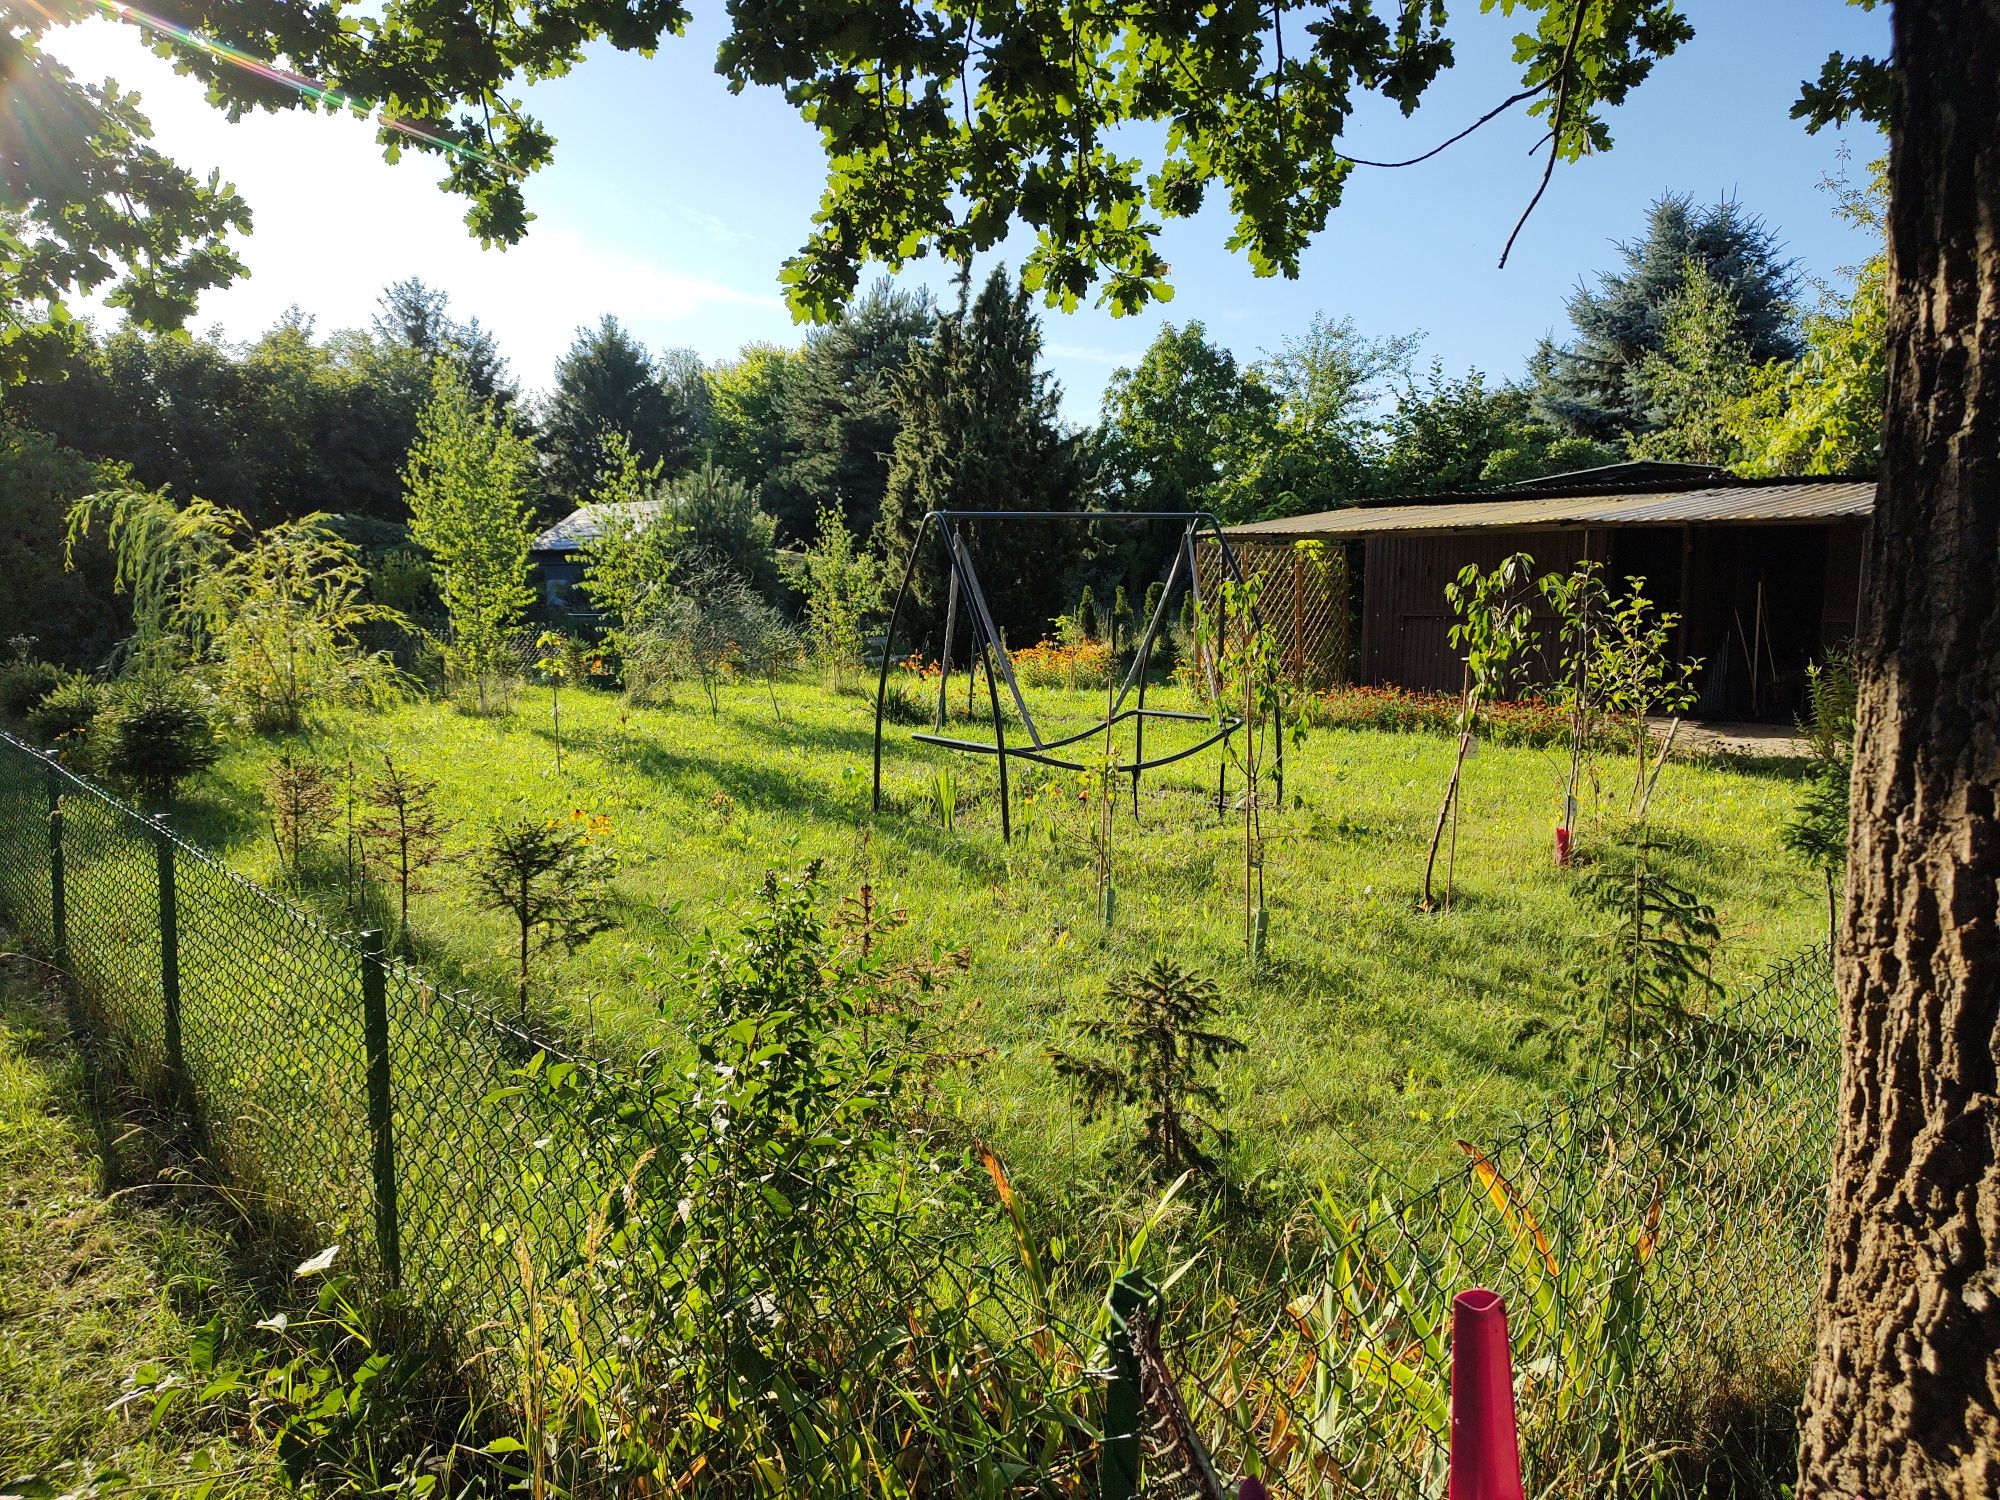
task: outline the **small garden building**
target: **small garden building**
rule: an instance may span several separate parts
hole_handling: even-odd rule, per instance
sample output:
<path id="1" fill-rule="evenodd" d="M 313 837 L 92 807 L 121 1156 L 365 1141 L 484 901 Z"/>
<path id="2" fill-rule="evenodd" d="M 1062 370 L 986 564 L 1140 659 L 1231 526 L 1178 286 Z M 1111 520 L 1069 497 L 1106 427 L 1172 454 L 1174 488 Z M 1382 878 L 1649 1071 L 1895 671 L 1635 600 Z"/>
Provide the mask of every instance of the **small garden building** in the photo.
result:
<path id="1" fill-rule="evenodd" d="M 602 537 L 608 520 L 623 519 L 628 525 L 641 526 L 658 516 L 664 502 L 657 500 L 581 505 L 558 523 L 536 535 L 531 542 L 529 558 L 542 604 L 549 610 L 573 614 L 592 614 L 589 597 L 578 589 L 584 578 L 587 547 Z"/>
<path id="2" fill-rule="evenodd" d="M 1724 719 L 1784 718 L 1798 710 L 1806 666 L 1851 637 L 1857 617 L 1875 485 L 1872 480 L 1805 478 L 1743 480 L 1699 466 L 1633 464 L 1546 479 L 1498 491 L 1387 499 L 1327 512 L 1233 527 L 1227 533 L 1247 568 L 1266 576 L 1264 614 L 1282 632 L 1302 677 L 1454 693 L 1460 688 L 1463 667 L 1447 636 L 1454 619 L 1444 588 L 1470 562 L 1488 568 L 1515 551 L 1532 555 L 1537 576 L 1596 560 L 1615 589 L 1639 577 L 1650 600 L 1680 617 L 1673 646 L 1679 658 L 1701 661 L 1699 716 Z M 1554 622 L 1535 599 L 1545 628 Z"/>

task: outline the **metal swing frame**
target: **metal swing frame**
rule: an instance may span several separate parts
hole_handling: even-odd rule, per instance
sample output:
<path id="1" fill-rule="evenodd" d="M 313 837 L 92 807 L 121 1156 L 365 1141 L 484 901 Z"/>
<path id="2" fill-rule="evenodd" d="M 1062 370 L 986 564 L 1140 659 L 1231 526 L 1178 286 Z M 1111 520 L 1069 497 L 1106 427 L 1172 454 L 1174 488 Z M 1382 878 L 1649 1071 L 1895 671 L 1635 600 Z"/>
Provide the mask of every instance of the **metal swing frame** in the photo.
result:
<path id="1" fill-rule="evenodd" d="M 1214 513 L 1198 511 L 1108 512 L 937 510 L 925 514 L 907 557 L 883 639 L 874 718 L 872 807 L 881 809 L 884 708 L 889 673 L 895 661 L 895 633 L 926 542 L 934 530 L 944 546 L 949 573 L 941 673 L 932 733 L 914 733 L 911 739 L 955 751 L 995 757 L 998 766 L 1002 839 L 1011 842 L 1009 760 L 1023 760 L 1064 770 L 1087 771 L 1090 765 L 1053 753 L 1107 733 L 1120 722 L 1135 720 L 1135 760 L 1118 770 L 1130 776 L 1135 813 L 1143 774 L 1188 758 L 1226 741 L 1245 725 L 1243 719 L 1223 712 L 1213 654 L 1203 661 L 1216 710 L 1213 715 L 1146 707 L 1145 698 L 1152 652 L 1183 584 L 1199 609 L 1202 595 L 1195 546 L 1205 538 L 1217 544 L 1224 569 L 1240 585 L 1245 579 L 1234 550 Z M 1165 575 L 1164 587 L 1124 680 L 1110 700 L 1103 720 L 1077 733 L 1045 740 L 1027 705 L 995 625 L 960 525 L 969 522 L 1026 522 L 1180 526 L 1182 534 Z M 969 694 L 978 669 L 984 670 L 993 728 L 991 744 L 943 735 L 955 629 L 962 604 L 970 628 L 971 649 L 966 662 Z M 1143 733 L 1148 719 L 1211 724 L 1214 729 L 1196 745 L 1146 759 Z M 1008 746 L 1000 704 L 1002 680 L 1026 729 L 1029 744 Z M 1274 739 L 1277 792 L 1283 801 L 1284 729 L 1279 721 Z M 1227 759 L 1218 766 L 1217 804 L 1223 805 Z M 1252 609 L 1253 626 L 1262 629 L 1261 612 Z"/>

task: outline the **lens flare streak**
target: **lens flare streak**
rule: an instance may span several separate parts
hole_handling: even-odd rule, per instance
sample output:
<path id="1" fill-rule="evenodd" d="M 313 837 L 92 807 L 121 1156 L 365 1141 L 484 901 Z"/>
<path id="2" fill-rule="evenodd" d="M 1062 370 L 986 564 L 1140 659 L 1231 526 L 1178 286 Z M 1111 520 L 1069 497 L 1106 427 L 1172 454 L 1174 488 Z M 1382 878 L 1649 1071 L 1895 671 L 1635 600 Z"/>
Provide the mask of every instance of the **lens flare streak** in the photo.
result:
<path id="1" fill-rule="evenodd" d="M 376 109 L 364 100 L 337 91 L 299 73 L 285 69 L 118 0 L 94 0 L 106 15 L 152 31 L 186 47 L 199 50 L 263 79 L 294 90 L 322 106 L 343 109 L 371 119 L 381 127 L 461 157 L 481 161 L 513 176 L 523 175 L 518 168 L 487 153 Z"/>

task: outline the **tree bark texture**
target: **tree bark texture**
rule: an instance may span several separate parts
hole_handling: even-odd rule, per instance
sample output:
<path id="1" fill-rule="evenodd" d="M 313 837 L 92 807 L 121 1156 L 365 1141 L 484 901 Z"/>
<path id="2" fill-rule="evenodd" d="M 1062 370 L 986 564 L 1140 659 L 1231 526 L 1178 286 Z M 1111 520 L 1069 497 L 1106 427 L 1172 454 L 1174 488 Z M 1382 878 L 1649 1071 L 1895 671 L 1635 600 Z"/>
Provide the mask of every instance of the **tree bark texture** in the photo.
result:
<path id="1" fill-rule="evenodd" d="M 1899 0 L 1892 15 L 1899 96 L 1891 147 L 1889 233 L 1891 311 L 1885 444 L 1869 564 L 1871 585 L 1857 652 L 1861 686 L 1846 911 L 1838 970 L 1845 1047 L 1825 1266 L 1802 1429 L 1801 1496 L 1978 1497 L 2000 1495 L 2000 1049 L 2000 938 L 1995 938 L 2000 836 L 1993 819 L 2000 776 L 2000 0 Z"/>

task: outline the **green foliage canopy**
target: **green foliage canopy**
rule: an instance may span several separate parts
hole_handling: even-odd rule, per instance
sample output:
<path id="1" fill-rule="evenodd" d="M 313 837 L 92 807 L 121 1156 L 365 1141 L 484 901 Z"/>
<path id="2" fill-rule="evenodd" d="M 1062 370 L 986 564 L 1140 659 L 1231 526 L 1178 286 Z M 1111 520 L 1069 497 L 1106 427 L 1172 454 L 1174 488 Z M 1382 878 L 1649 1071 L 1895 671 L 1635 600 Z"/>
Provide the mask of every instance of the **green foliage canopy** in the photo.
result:
<path id="1" fill-rule="evenodd" d="M 431 402 L 422 413 L 405 472 L 412 539 L 429 554 L 438 594 L 450 618 L 453 637 L 451 652 L 455 668 L 483 688 L 502 663 L 505 638 L 533 601 L 527 573 L 529 533 L 527 497 L 533 451 L 490 407 L 477 402 L 456 366 L 442 361 L 434 367 Z"/>

